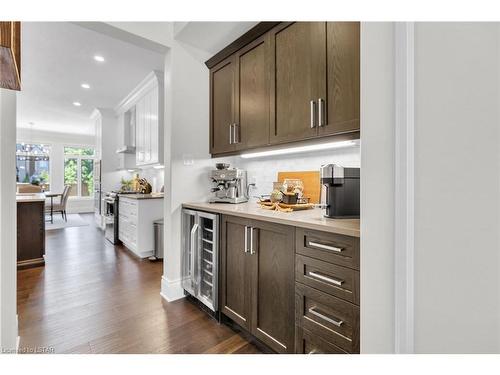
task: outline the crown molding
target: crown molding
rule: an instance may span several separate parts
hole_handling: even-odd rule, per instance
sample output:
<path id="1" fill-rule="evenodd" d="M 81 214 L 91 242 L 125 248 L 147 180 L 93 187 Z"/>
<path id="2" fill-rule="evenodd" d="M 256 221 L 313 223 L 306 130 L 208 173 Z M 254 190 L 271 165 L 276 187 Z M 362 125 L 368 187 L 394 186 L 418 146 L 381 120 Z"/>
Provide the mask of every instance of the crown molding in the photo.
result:
<path id="1" fill-rule="evenodd" d="M 147 91 L 156 86 L 163 86 L 164 77 L 163 79 L 164 73 L 161 71 L 157 71 L 155 70 L 150 73 L 124 98 L 120 102 L 114 109 L 114 111 L 117 116 L 125 112 L 135 105 L 138 101 Z"/>

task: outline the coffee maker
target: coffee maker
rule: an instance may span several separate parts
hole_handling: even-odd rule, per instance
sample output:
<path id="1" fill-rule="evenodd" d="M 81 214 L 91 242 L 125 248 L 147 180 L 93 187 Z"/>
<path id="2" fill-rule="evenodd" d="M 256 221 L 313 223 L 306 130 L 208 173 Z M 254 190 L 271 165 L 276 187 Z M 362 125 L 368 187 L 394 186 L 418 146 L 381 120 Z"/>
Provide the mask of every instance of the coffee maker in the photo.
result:
<path id="1" fill-rule="evenodd" d="M 321 165 L 320 175 L 322 204 L 324 208 L 324 216 L 330 218 L 360 218 L 360 168 L 347 168 L 334 164 Z"/>
<path id="2" fill-rule="evenodd" d="M 208 201 L 211 203 L 240 203 L 247 202 L 248 198 L 246 194 L 247 184 L 247 175 L 246 171 L 238 168 L 229 169 L 228 167 L 220 169 L 219 167 L 215 170 L 211 171 L 210 176 L 214 185 L 211 190 L 212 194 Z"/>

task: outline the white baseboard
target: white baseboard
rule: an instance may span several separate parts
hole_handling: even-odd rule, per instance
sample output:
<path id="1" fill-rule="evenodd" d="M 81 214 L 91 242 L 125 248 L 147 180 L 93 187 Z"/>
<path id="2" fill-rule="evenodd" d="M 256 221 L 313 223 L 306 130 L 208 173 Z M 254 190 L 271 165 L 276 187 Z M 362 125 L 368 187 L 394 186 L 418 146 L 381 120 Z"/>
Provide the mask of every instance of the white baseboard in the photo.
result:
<path id="1" fill-rule="evenodd" d="M 17 336 L 16 345 L 16 353 L 19 353 L 20 341 L 20 336 Z"/>
<path id="2" fill-rule="evenodd" d="M 167 302 L 171 302 L 185 297 L 183 288 L 182 288 L 180 279 L 171 281 L 166 278 L 162 275 L 161 284 L 161 292 L 160 294 Z"/>

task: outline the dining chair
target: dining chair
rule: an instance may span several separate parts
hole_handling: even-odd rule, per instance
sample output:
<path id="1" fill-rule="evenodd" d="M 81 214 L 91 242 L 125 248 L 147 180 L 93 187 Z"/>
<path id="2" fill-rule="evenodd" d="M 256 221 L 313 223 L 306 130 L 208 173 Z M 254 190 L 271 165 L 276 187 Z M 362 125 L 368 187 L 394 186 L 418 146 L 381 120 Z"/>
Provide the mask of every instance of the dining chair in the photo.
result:
<path id="1" fill-rule="evenodd" d="M 65 185 L 64 189 L 59 202 L 53 204 L 53 213 L 60 212 L 62 216 L 62 217 L 67 223 L 67 218 L 66 209 L 67 203 L 71 189 L 71 185 Z M 48 209 L 50 212 L 50 207 Z"/>

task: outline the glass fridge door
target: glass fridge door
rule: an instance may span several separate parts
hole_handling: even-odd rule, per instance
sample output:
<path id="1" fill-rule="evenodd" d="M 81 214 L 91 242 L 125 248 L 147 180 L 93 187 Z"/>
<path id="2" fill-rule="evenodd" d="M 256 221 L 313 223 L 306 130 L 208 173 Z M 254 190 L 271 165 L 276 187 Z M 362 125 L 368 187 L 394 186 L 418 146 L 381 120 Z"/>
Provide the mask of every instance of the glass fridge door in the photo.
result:
<path id="1" fill-rule="evenodd" d="M 181 284 L 183 289 L 191 294 L 191 295 L 196 296 L 197 292 L 197 257 L 198 233 L 197 212 L 184 209 L 182 211 L 182 245 L 181 268 Z"/>
<path id="2" fill-rule="evenodd" d="M 200 212 L 198 213 L 199 233 L 199 281 L 198 279 L 199 286 L 198 299 L 213 311 L 217 310 L 217 284 L 218 276 L 217 272 L 218 252 L 218 217 L 217 215 Z"/>

